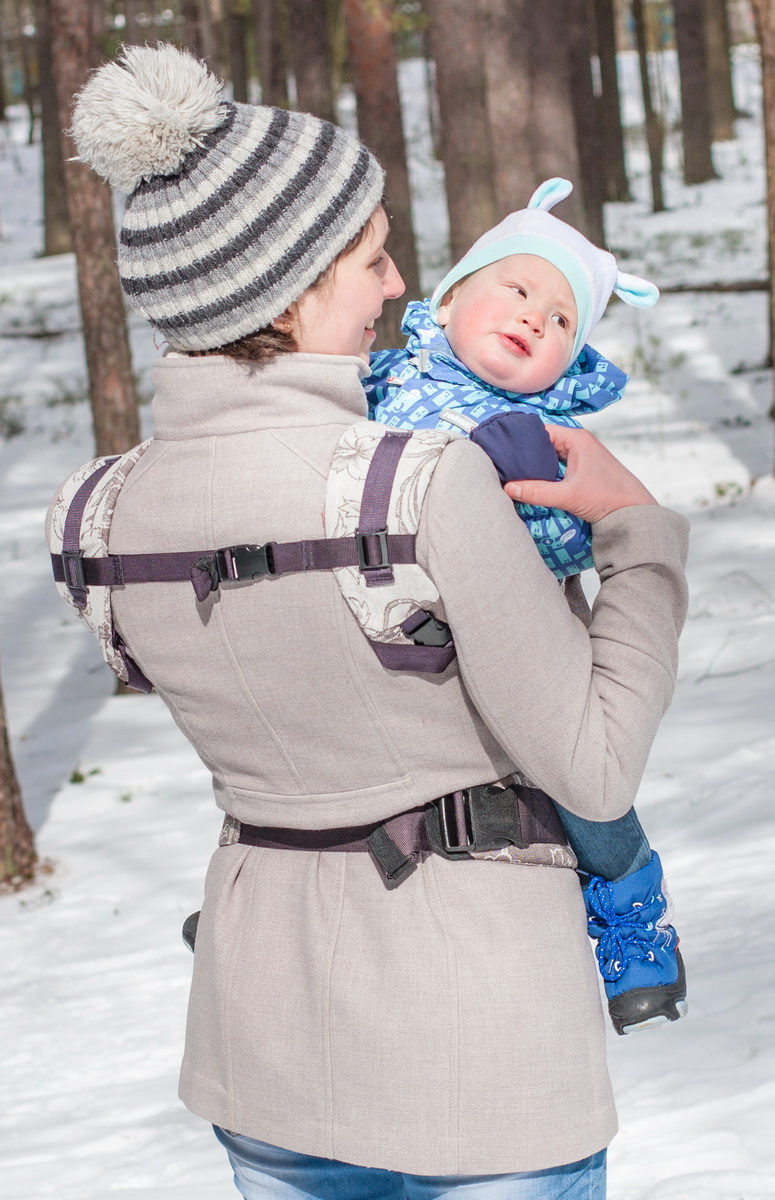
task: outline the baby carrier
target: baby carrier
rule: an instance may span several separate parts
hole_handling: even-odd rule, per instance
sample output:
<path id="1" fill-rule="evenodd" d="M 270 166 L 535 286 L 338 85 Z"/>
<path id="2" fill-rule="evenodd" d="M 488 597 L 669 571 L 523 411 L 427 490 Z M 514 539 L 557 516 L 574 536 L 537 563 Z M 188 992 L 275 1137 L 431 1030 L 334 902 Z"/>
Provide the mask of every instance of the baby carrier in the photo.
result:
<path id="1" fill-rule="evenodd" d="M 364 420 L 347 428 L 335 448 L 328 475 L 325 506 L 325 538 L 283 543 L 250 544 L 167 553 L 110 554 L 110 525 L 123 484 L 150 444 L 148 440 L 122 456 L 96 459 L 74 472 L 61 487 L 51 507 L 50 546 L 54 577 L 61 595 L 91 629 L 111 670 L 131 688 L 149 692 L 153 687 L 120 637 L 113 620 L 111 596 L 113 587 L 156 582 L 189 583 L 199 604 L 220 587 L 285 573 L 332 570 L 343 596 L 383 667 L 390 670 L 441 674 L 457 656 L 450 627 L 434 614 L 440 592 L 416 559 L 416 538 L 425 496 L 441 454 L 454 433 L 438 430 L 398 431 Z M 486 857 L 570 867 L 576 866 L 550 799 L 516 775 L 506 779 L 465 789 L 371 826 L 342 830 L 289 830 L 250 826 L 227 815 L 220 842 L 316 850 L 369 850 L 387 881 L 401 881 L 426 852 L 449 858 Z"/>

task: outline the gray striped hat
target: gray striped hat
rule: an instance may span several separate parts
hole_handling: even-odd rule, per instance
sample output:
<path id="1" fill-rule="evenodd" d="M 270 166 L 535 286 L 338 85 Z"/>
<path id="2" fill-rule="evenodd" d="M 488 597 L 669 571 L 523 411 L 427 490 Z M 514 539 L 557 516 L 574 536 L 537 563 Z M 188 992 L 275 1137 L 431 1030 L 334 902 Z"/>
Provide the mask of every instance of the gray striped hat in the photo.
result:
<path id="1" fill-rule="evenodd" d="M 99 68 L 76 100 L 72 131 L 80 157 L 115 187 L 129 193 L 119 237 L 118 264 L 122 285 L 130 303 L 178 350 L 213 350 L 271 323 L 316 280 L 372 215 L 382 196 L 384 173 L 372 154 L 350 134 L 310 115 L 273 108 L 224 102 L 221 83 L 193 56 L 166 43 L 155 47 L 124 47 L 120 60 Z"/>

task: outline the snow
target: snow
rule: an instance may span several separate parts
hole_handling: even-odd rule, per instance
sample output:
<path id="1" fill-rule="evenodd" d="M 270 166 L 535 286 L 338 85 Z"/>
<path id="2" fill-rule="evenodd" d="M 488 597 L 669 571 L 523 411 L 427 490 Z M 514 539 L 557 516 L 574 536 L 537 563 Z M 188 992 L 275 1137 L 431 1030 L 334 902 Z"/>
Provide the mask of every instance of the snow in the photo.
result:
<path id="1" fill-rule="evenodd" d="M 3 1030 L 3 1107 L 0 1116 L 0 1198 L 94 1200 L 105 1195 L 143 1200 L 224 1200 L 235 1195 L 222 1152 L 208 1131 L 175 1097 L 192 958 L 180 942 L 180 924 L 200 904 L 203 875 L 220 826 L 206 772 L 156 697 L 116 696 L 93 642 L 64 608 L 51 585 L 40 528 L 48 499 L 63 476 L 92 453 L 72 258 L 40 259 L 39 146 L 27 147 L 21 109 L 0 149 L 0 427 L 24 430 L 0 442 L 0 542 L 6 566 L 0 586 L 0 656 L 14 751 L 39 850 L 52 869 L 27 891 L 0 898 L 0 1008 Z M 775 1196 L 775 996 L 769 891 L 775 847 L 772 806 L 775 543 L 771 372 L 760 367 L 768 346 L 766 293 L 667 294 L 651 313 L 613 305 L 594 342 L 634 374 L 625 401 L 588 422 L 658 496 L 691 518 L 690 605 L 675 701 L 660 730 L 640 794 L 638 810 L 667 869 L 689 975 L 690 1016 L 679 1023 L 625 1038 L 610 1037 L 609 1051 L 622 1125 L 610 1153 L 610 1191 L 619 1200 L 747 1200 Z M 636 201 L 607 210 L 608 237 L 629 271 L 644 271 L 661 284 L 765 278 L 761 125 L 753 118 L 739 121 L 736 141 L 715 147 L 720 179 L 692 189 L 680 184 L 675 139 L 668 145 L 667 213 L 649 214 L 647 162 L 633 129 L 630 151 Z M 402 78 L 428 283 L 444 268 L 445 219 L 439 207 L 440 168 L 431 159 L 419 64 L 409 63 Z M 758 112 L 756 57 L 745 47 L 738 54 L 738 104 Z M 132 322 L 133 351 L 143 390 L 155 349 L 147 328 Z M 630 126 L 638 121 L 631 60 L 622 56 Z M 59 337 L 19 338 L 18 330 L 65 330 Z"/>

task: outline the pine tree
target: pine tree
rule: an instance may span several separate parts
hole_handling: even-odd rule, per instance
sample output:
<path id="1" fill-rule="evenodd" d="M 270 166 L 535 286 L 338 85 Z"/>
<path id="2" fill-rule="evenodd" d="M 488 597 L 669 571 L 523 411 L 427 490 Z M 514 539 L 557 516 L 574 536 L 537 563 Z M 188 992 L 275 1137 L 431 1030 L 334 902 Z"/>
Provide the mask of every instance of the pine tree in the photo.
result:
<path id="1" fill-rule="evenodd" d="M 44 256 L 71 252 L 73 247 L 68 216 L 64 164 L 58 105 L 52 67 L 49 16 L 48 7 L 44 0 L 37 0 L 36 15 L 39 74 L 39 91 L 41 114 L 41 137 L 43 161 L 43 180 Z"/>
<path id="2" fill-rule="evenodd" d="M 752 0 L 752 4 L 761 51 L 767 195 L 768 257 L 770 288 L 770 333 L 769 364 L 773 363 L 773 348 L 775 344 L 775 7 L 770 0 Z M 775 419 L 775 399 L 770 413 Z M 775 385 L 775 371 L 772 379 Z"/>
<path id="3" fill-rule="evenodd" d="M 623 131 L 621 119 L 621 100 L 618 80 L 617 61 L 616 18 L 614 0 L 594 0 L 595 35 L 600 69 L 601 94 L 599 107 L 603 162 L 605 174 L 605 197 L 608 201 L 625 202 L 631 199 L 627 175 Z"/>
<path id="4" fill-rule="evenodd" d="M 21 793 L 10 749 L 2 691 L 0 687 L 0 890 L 9 887 L 17 887 L 33 878 L 37 859 L 33 834 L 24 812 Z"/>
<path id="5" fill-rule="evenodd" d="M 680 80 L 684 170 L 684 183 L 697 184 L 716 178 L 711 152 L 712 142 L 712 128 L 709 95 L 710 86 L 707 57 L 705 9 L 706 0 L 674 0 L 675 32 Z"/>
<path id="6" fill-rule="evenodd" d="M 359 137 L 375 154 L 386 171 L 386 191 L 391 219 L 391 228 L 388 250 L 399 266 L 407 288 L 406 296 L 394 301 L 386 301 L 378 328 L 381 346 L 401 345 L 400 324 L 406 299 L 419 297 L 419 277 L 411 210 L 409 181 L 398 84 L 396 46 L 391 22 L 392 0 L 346 0 L 345 8 L 349 62 L 357 103 Z"/>
<path id="7" fill-rule="evenodd" d="M 333 86 L 333 69 L 326 8 L 322 0 L 291 0 L 288 9 L 289 43 L 290 57 L 296 82 L 297 106 L 300 111 L 311 113 L 325 120 L 335 121 Z"/>
<path id="8" fill-rule="evenodd" d="M 436 82 L 441 120 L 441 143 L 453 260 L 459 258 L 482 233 L 497 222 L 498 212 L 493 181 L 493 152 L 487 101 L 486 75 L 483 60 L 479 6 L 467 0 L 425 0 L 430 20 L 430 43 L 436 67 Z"/>
<path id="9" fill-rule="evenodd" d="M 116 246 L 110 189 L 84 164 L 72 160 L 76 150 L 66 133 L 62 134 L 68 209 L 77 265 L 78 283 L 97 455 L 122 453 L 140 441 L 138 410 L 132 373 L 123 299 L 116 264 Z M 92 64 L 91 37 L 91 14 L 89 0 L 45 0 L 49 7 L 52 55 L 60 115 L 60 128 L 65 130 L 70 124 L 73 95 L 83 87 Z"/>

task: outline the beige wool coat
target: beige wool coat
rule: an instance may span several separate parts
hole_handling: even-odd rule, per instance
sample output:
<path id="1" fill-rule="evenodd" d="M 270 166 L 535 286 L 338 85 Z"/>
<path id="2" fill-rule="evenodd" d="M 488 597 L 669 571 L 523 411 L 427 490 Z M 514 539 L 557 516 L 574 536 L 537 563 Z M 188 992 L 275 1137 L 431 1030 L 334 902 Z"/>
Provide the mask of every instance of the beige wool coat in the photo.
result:
<path id="1" fill-rule="evenodd" d="M 632 805 L 655 732 L 673 692 L 678 634 L 685 615 L 685 519 L 657 506 L 629 507 L 594 526 L 593 552 L 602 583 L 589 630 L 572 614 L 481 450 L 463 438 L 444 449 L 428 491 L 418 541 L 418 558 L 439 588 L 457 644 L 458 660 L 439 677 L 383 670 L 328 572 L 290 575 L 224 588 L 200 605 L 188 584 L 145 584 L 114 590 L 115 618 L 129 648 L 212 773 L 217 804 L 247 823 L 316 828 L 367 823 L 518 769 L 573 812 L 599 821 L 619 817 Z M 608 1144 L 617 1126 L 604 1053 L 604 1022 L 578 879 L 568 868 L 429 858 L 399 887 L 388 890 L 368 855 L 285 851 L 233 845 L 215 849 L 207 879 L 195 960 L 180 1096 L 192 1111 L 228 1129 L 304 1153 L 415 1174 L 502 1173 L 544 1168 L 581 1159 Z M 110 552 L 168 551 L 322 537 L 326 476 L 334 447 L 346 426 L 366 415 L 359 359 L 298 353 L 253 370 L 221 358 L 164 357 L 155 368 L 154 441 L 132 473 L 117 503 Z"/>

